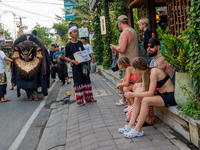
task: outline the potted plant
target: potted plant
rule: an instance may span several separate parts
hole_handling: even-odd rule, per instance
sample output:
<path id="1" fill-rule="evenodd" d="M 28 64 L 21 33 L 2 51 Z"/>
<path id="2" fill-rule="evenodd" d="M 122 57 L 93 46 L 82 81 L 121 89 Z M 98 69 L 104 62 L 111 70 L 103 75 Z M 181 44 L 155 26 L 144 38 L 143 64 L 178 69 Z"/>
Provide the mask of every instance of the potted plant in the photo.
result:
<path id="1" fill-rule="evenodd" d="M 181 106 L 185 105 L 186 102 L 189 97 L 188 93 L 184 94 L 184 92 L 181 87 L 185 85 L 189 91 L 194 91 L 194 89 L 192 83 L 192 79 L 190 78 L 186 68 L 188 64 L 187 60 L 189 59 L 190 55 L 189 56 L 190 50 L 189 52 L 190 49 L 188 44 L 186 44 L 187 39 L 183 36 L 174 37 L 174 36 L 169 34 L 165 34 L 162 38 L 163 38 L 163 45 L 165 48 L 165 50 L 160 50 L 161 53 L 165 59 L 167 61 L 174 67 L 176 71 L 175 82 L 175 99 L 178 105 Z"/>

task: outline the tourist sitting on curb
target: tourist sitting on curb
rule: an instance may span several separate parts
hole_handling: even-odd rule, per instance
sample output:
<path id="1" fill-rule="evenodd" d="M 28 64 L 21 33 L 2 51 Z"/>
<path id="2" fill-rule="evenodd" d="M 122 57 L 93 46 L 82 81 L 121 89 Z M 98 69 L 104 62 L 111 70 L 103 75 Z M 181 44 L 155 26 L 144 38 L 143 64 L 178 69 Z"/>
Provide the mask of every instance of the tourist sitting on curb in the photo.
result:
<path id="1" fill-rule="evenodd" d="M 122 93 L 122 100 L 118 103 L 116 103 L 117 106 L 124 104 L 125 104 L 126 100 L 124 96 L 124 92 L 132 90 L 133 84 L 140 76 L 136 76 L 131 74 L 131 71 L 133 67 L 131 67 L 129 59 L 126 57 L 122 57 L 118 59 L 118 66 L 120 70 L 125 71 L 125 74 L 124 79 L 122 79 L 120 84 L 117 85 L 117 89 L 119 89 Z M 131 100 L 128 100 L 128 107 L 126 108 L 127 112 L 129 108 L 133 103 L 133 99 L 129 99 Z"/>
<path id="2" fill-rule="evenodd" d="M 138 88 L 136 87 L 141 87 L 141 80 L 140 75 L 132 75 L 132 72 L 134 68 L 130 65 L 130 62 L 127 57 L 121 57 L 118 61 L 118 65 L 120 70 L 124 70 L 125 71 L 125 75 L 124 79 L 122 83 L 118 84 L 117 88 L 121 90 L 122 92 L 122 96 L 125 100 L 124 94 L 125 92 L 129 92 L 129 91 L 133 92 Z M 126 117 L 126 121 L 129 122 L 132 115 L 134 100 L 134 98 L 129 98 L 131 99 L 127 99 L 128 103 L 128 107 L 124 109 L 124 112 L 127 112 Z M 149 114 L 146 120 L 145 125 L 152 125 L 154 121 L 155 118 L 154 115 L 153 107 L 150 107 L 149 110 Z M 135 83 L 136 82 L 138 83 Z"/>
<path id="3" fill-rule="evenodd" d="M 154 38 L 150 38 L 147 44 L 147 53 L 148 57 L 152 57 L 152 59 L 150 63 L 150 67 L 156 67 L 160 69 L 161 69 L 167 73 L 168 73 L 171 78 L 174 84 L 175 82 L 175 71 L 174 71 L 172 66 L 166 61 L 159 51 L 160 49 L 160 43 L 158 39 Z"/>
<path id="4" fill-rule="evenodd" d="M 145 133 L 141 129 L 149 112 L 149 110 L 148 112 L 150 106 L 159 107 L 166 107 L 176 105 L 176 103 L 174 97 L 174 90 L 175 88 L 171 79 L 167 73 L 157 68 L 149 68 L 145 59 L 138 57 L 133 60 L 132 65 L 134 69 L 131 73 L 136 75 L 138 74 L 142 75 L 142 86 L 137 88 L 135 92 L 126 92 L 124 96 L 128 99 L 132 97 L 134 97 L 134 107 L 131 119 L 129 124 L 124 127 L 126 128 L 120 128 L 119 127 L 118 132 L 123 133 L 126 138 L 133 138 L 139 136 L 143 136 L 144 134 Z M 158 88 L 157 95 L 153 95 L 155 94 L 155 90 L 156 86 Z M 138 122 L 136 122 L 137 117 L 138 118 Z"/>

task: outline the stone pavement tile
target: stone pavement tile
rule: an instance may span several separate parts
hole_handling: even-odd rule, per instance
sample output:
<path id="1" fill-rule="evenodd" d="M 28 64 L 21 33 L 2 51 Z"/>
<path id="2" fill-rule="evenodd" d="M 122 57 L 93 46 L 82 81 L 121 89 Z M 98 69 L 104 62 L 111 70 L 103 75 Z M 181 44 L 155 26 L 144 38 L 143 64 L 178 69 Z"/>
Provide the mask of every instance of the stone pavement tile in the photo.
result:
<path id="1" fill-rule="evenodd" d="M 88 135 L 94 133 L 94 131 L 92 130 L 87 130 L 89 131 L 82 132 L 80 133 L 81 137 L 87 136 Z"/>
<path id="2" fill-rule="evenodd" d="M 124 139 L 123 134 L 119 134 L 122 136 L 120 139 L 116 139 L 114 140 L 116 144 L 130 143 L 132 143 L 134 142 L 130 139 L 125 138 Z"/>
<path id="3" fill-rule="evenodd" d="M 112 134 L 112 135 L 114 139 L 118 139 L 124 137 L 123 134 L 120 134 L 117 132 L 113 133 Z"/>
<path id="4" fill-rule="evenodd" d="M 171 141 L 171 142 L 182 150 L 190 150 L 189 146 L 188 148 L 186 144 L 179 140 L 174 139 L 172 140 Z"/>
<path id="5" fill-rule="evenodd" d="M 164 146 L 159 146 L 159 148 L 158 146 L 159 150 L 180 150 L 180 149 L 173 145 L 168 145 Z"/>
<path id="6" fill-rule="evenodd" d="M 170 145 L 173 144 L 167 139 L 155 139 L 157 140 L 152 140 L 153 144 L 156 146 Z"/>
<path id="7" fill-rule="evenodd" d="M 117 146 L 115 145 L 108 145 L 110 146 L 106 146 L 99 148 L 97 149 L 99 150 L 117 150 Z"/>
<path id="8" fill-rule="evenodd" d="M 107 131 L 108 133 L 108 128 L 107 127 L 104 127 L 100 128 L 93 128 L 94 132 L 100 132 Z"/>
<path id="9" fill-rule="evenodd" d="M 142 130 L 144 131 L 151 130 L 155 130 L 155 127 L 151 126 L 145 126 L 147 127 L 143 127 Z"/>
<path id="10" fill-rule="evenodd" d="M 133 143 L 137 146 L 137 148 L 151 147 L 155 146 L 154 145 L 151 141 L 144 141 L 146 142 L 142 141 L 137 141 Z"/>
<path id="11" fill-rule="evenodd" d="M 80 132 L 78 131 L 70 133 L 67 132 L 66 136 L 67 134 L 67 141 L 70 141 L 71 140 L 70 137 L 75 136 L 80 134 Z"/>
<path id="12" fill-rule="evenodd" d="M 97 136 L 96 138 L 98 142 L 110 140 L 114 139 L 113 138 L 111 135 L 107 134 L 108 135 L 101 136 Z"/>
<path id="13" fill-rule="evenodd" d="M 81 147 L 81 146 L 80 142 L 81 144 L 80 139 L 74 140 L 66 139 L 68 140 L 70 140 L 66 142 L 66 149 L 68 150 L 68 148 L 72 147 L 77 147 L 78 150 L 79 146 Z M 77 145 L 78 146 L 76 146 L 76 145 Z"/>
<path id="14" fill-rule="evenodd" d="M 116 144 L 115 143 L 115 141 L 113 140 L 108 140 L 104 141 L 98 142 L 98 146 L 101 147 L 112 145 Z"/>
<path id="15" fill-rule="evenodd" d="M 113 126 L 120 125 L 118 121 L 114 121 L 110 122 L 106 122 L 106 126 Z"/>
<path id="16" fill-rule="evenodd" d="M 163 140 L 167 138 L 163 135 L 161 134 L 156 134 L 154 135 L 147 135 L 148 138 L 152 140 L 154 140 L 158 139 Z M 144 134 L 145 134 L 145 133 L 144 132 Z"/>
<path id="17" fill-rule="evenodd" d="M 97 147 L 97 143 L 92 143 L 94 144 L 87 145 L 87 146 L 80 149 L 84 150 L 93 150 L 97 149 L 98 145 Z"/>
<path id="18" fill-rule="evenodd" d="M 120 126 L 118 125 L 114 126 L 111 126 L 107 128 L 111 131 L 113 131 L 113 130 L 117 132 L 118 132 L 118 128 L 120 128 Z"/>
<path id="19" fill-rule="evenodd" d="M 160 149 L 154 146 L 152 147 L 148 147 L 140 148 L 137 150 L 160 150 Z"/>
<path id="20" fill-rule="evenodd" d="M 146 137 L 148 136 L 143 136 L 141 137 L 133 138 L 132 141 L 137 142 L 149 142 L 152 141 L 148 138 Z"/>
<path id="21" fill-rule="evenodd" d="M 66 150 L 80 150 L 81 148 L 81 143 L 77 143 L 69 147 L 66 146 Z"/>
<path id="22" fill-rule="evenodd" d="M 57 146 L 62 146 L 62 145 L 64 146 L 65 145 L 65 141 L 66 137 L 65 136 L 65 132 L 60 132 L 62 133 L 58 133 L 54 135 L 46 137 L 41 139 L 37 148 L 37 150 L 47 150 Z"/>
<path id="23" fill-rule="evenodd" d="M 65 146 L 59 146 L 57 147 L 50 149 L 52 150 L 65 150 Z"/>
<path id="24" fill-rule="evenodd" d="M 90 141 L 88 140 L 95 139 L 95 135 L 92 133 L 88 135 L 80 138 L 81 140 L 81 142 Z"/>
<path id="25" fill-rule="evenodd" d="M 97 143 L 97 142 L 96 138 L 95 138 L 81 142 L 81 147 L 85 147 L 92 144 Z"/>
<path id="26" fill-rule="evenodd" d="M 95 134 L 95 137 L 101 138 L 99 137 L 107 136 L 111 137 L 110 133 L 108 131 L 105 131 L 101 132 L 97 132 L 93 133 Z"/>
<path id="27" fill-rule="evenodd" d="M 118 149 L 121 150 L 136 150 L 137 148 L 135 144 L 133 143 L 126 143 L 122 144 L 117 144 Z"/>
<path id="28" fill-rule="evenodd" d="M 80 139 L 81 138 L 81 134 L 75 134 L 77 135 L 69 136 L 67 134 L 67 139 L 74 140 Z"/>
<path id="29" fill-rule="evenodd" d="M 145 135 L 152 135 L 156 134 L 160 134 L 162 133 L 155 129 L 152 130 L 147 130 L 145 131 Z"/>
<path id="30" fill-rule="evenodd" d="M 106 124 L 104 123 L 100 123 L 98 124 L 93 124 L 93 126 L 92 124 L 93 128 L 101 128 L 106 127 Z"/>
<path id="31" fill-rule="evenodd" d="M 61 132 L 65 132 L 66 130 L 66 122 L 61 122 L 51 127 L 46 127 L 43 134 L 42 138 L 44 138 L 55 135 L 56 134 Z"/>

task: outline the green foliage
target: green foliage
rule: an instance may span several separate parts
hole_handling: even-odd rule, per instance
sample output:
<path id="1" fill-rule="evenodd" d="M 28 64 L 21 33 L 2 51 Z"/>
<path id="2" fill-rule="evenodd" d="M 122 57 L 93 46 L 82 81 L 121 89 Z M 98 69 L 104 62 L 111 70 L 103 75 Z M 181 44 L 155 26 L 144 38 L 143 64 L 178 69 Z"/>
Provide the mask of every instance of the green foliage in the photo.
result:
<path id="1" fill-rule="evenodd" d="M 163 45 L 165 48 L 165 50 L 160 50 L 161 55 L 162 54 L 166 61 L 168 61 L 171 65 L 175 67 L 176 71 L 185 72 L 187 72 L 186 67 L 188 63 L 187 62 L 190 56 L 189 55 L 189 48 L 187 44 L 186 45 L 186 40 L 185 38 L 180 36 L 178 37 L 174 37 L 173 35 L 165 34 L 162 36 L 163 40 Z"/>
<path id="2" fill-rule="evenodd" d="M 164 32 L 163 30 L 158 24 L 157 30 L 156 28 L 158 39 L 161 40 L 163 39 L 163 35 L 168 34 L 168 26 L 165 30 Z"/>
<path id="3" fill-rule="evenodd" d="M 11 36 L 11 32 L 10 34 L 9 30 L 5 30 L 4 33 L 5 39 L 8 40 L 13 40 L 13 38 Z"/>
<path id="4" fill-rule="evenodd" d="M 54 23 L 53 27 L 56 31 L 56 34 L 60 36 L 59 37 L 61 41 L 61 45 L 65 45 L 69 39 L 68 38 L 68 31 L 69 27 L 68 29 L 69 22 L 67 22 L 64 20 L 65 19 L 59 16 L 56 16 L 56 19 L 60 22 L 58 23 Z"/>
<path id="5" fill-rule="evenodd" d="M 109 12 L 109 4 L 108 6 L 109 2 L 108 4 L 109 1 L 107 0 L 103 0 L 102 3 L 102 10 L 104 17 L 105 15 L 106 25 L 106 35 L 103 36 L 104 46 L 103 62 L 103 64 L 102 64 L 104 69 L 110 69 L 112 64 L 112 55 L 110 47 L 111 39 L 111 30 Z"/>
<path id="6" fill-rule="evenodd" d="M 110 23 L 112 27 L 111 30 L 112 31 L 111 34 L 111 43 L 115 45 L 118 45 L 118 40 L 121 32 L 120 31 L 118 28 L 117 18 L 121 15 L 126 15 L 126 10 L 128 7 L 128 5 L 123 1 L 125 0 L 115 0 L 114 2 L 110 4 L 110 18 L 111 16 Z"/>
<path id="7" fill-rule="evenodd" d="M 94 31 L 95 35 L 94 33 L 94 38 L 93 42 L 94 44 L 93 48 L 95 60 L 98 63 L 96 64 L 101 64 L 103 61 L 103 55 L 104 45 L 102 39 L 100 24 L 100 14 L 101 8 L 99 7 L 95 13 L 94 11 L 94 17 L 92 22 L 93 24 Z"/>
<path id="8" fill-rule="evenodd" d="M 189 30 L 188 30 L 185 31 L 185 38 L 187 39 L 186 43 L 188 44 L 189 48 L 189 57 L 187 61 L 188 63 L 187 68 L 190 75 L 194 80 L 196 84 L 195 87 L 196 87 L 196 91 L 199 100 L 200 96 L 200 58 L 199 60 L 200 52 L 200 7 L 199 0 L 189 0 L 191 4 L 190 10 L 189 13 L 190 16 L 188 24 L 187 23 Z"/>
<path id="9" fill-rule="evenodd" d="M 139 36 L 139 32 L 138 21 L 138 13 L 136 8 L 134 9 L 133 10 L 133 21 L 134 29 Z"/>
<path id="10" fill-rule="evenodd" d="M 192 94 L 192 92 L 188 90 L 186 86 L 185 85 L 180 88 L 185 91 L 184 96 L 186 93 L 190 96 L 189 97 L 187 100 L 186 105 L 183 106 L 179 108 L 179 109 L 183 115 L 187 115 L 195 118 L 196 120 L 200 115 L 200 106 L 199 102 L 196 97 Z"/>
<path id="11" fill-rule="evenodd" d="M 38 31 L 37 32 L 37 35 L 43 42 L 48 44 L 48 45 L 52 43 L 52 41 L 50 37 L 52 36 L 52 33 L 50 33 L 50 29 L 49 29 L 46 27 L 42 27 L 37 23 L 35 27 L 34 26 L 34 30 Z"/>
<path id="12" fill-rule="evenodd" d="M 90 13 L 89 1 L 87 0 L 76 0 L 76 3 L 80 6 L 76 6 L 72 8 L 77 12 L 73 15 L 77 17 L 72 20 L 75 24 L 76 23 L 81 26 L 86 27 L 87 27 L 87 28 L 92 30 L 92 21 L 94 17 L 93 13 L 91 11 Z"/>

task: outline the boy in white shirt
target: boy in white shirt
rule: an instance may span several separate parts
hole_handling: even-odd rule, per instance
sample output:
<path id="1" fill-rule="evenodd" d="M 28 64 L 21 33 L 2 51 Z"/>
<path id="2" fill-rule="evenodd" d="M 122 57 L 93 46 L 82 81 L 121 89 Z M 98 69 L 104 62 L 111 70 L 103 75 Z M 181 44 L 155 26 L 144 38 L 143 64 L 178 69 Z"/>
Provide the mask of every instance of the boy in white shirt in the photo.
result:
<path id="1" fill-rule="evenodd" d="M 86 44 L 86 38 L 85 37 L 81 37 L 81 42 L 83 43 L 83 47 L 87 50 L 90 56 L 92 61 L 93 64 L 94 62 L 94 60 L 93 51 L 90 45 L 91 44 Z M 89 63 L 88 61 L 88 67 L 90 73 L 91 67 L 91 60 Z"/>

